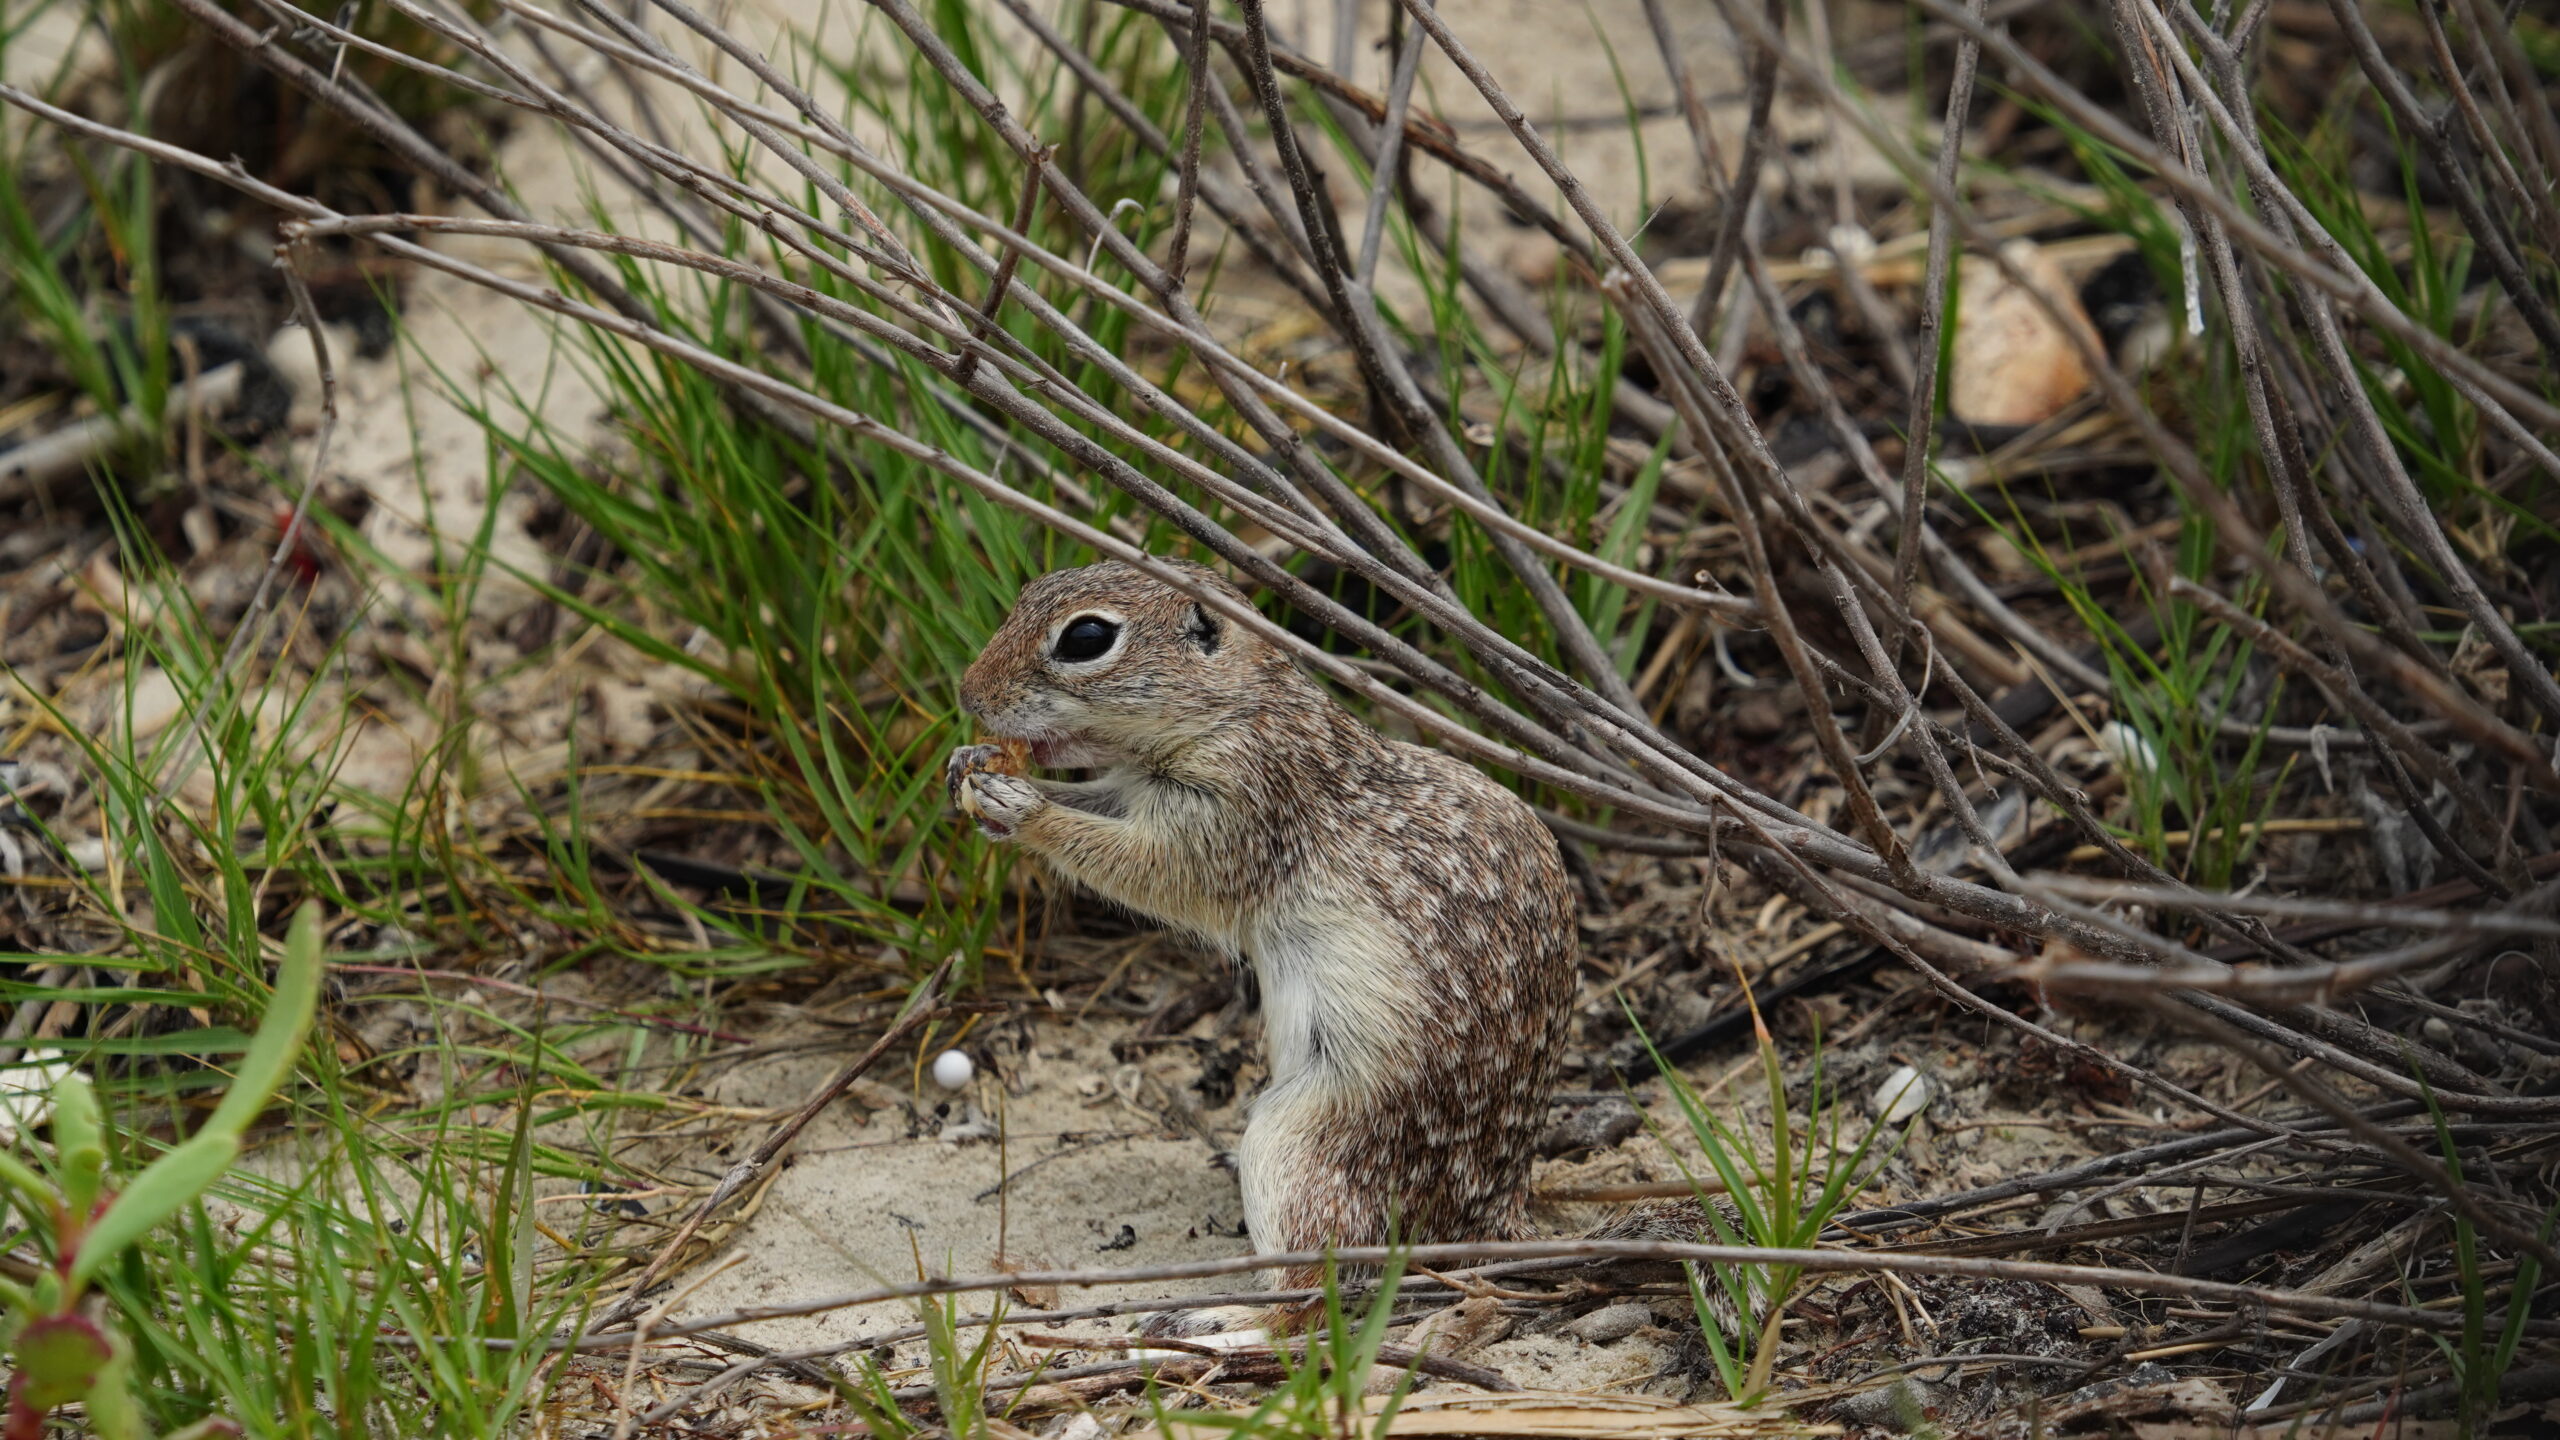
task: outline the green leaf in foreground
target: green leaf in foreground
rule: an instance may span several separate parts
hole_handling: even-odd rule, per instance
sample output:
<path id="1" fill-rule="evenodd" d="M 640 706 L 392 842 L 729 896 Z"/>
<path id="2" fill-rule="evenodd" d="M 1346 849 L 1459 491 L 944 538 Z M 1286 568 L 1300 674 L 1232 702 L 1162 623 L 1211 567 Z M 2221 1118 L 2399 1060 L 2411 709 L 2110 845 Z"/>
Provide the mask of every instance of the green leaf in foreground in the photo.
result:
<path id="1" fill-rule="evenodd" d="M 194 1138 L 170 1150 L 145 1169 L 83 1236 L 68 1270 L 74 1287 L 216 1182 L 238 1156 L 242 1134 L 288 1077 L 314 1019 L 322 969 L 318 906 L 306 904 L 294 918 L 267 1011 L 222 1102 Z M 56 1090 L 57 1113 L 77 1113 L 87 1083 L 74 1074 Z M 94 1101 L 90 1101 L 91 1133 L 95 1134 Z"/>
<path id="2" fill-rule="evenodd" d="M 202 1193 L 224 1174 L 240 1151 L 237 1135 L 203 1133 L 167 1152 L 146 1169 L 83 1237 L 69 1269 L 70 1280 L 78 1285 L 163 1220 Z"/>

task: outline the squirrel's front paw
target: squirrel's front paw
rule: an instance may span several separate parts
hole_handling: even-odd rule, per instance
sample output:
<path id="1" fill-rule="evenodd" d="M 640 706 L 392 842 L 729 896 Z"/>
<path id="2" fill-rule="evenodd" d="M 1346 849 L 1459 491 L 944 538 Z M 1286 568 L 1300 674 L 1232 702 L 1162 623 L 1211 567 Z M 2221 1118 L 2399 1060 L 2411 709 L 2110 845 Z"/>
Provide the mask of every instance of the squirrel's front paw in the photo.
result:
<path id="1" fill-rule="evenodd" d="M 1007 768 L 1006 754 L 1001 746 L 990 744 L 975 744 L 955 748 L 946 760 L 946 785 L 950 803 L 965 814 L 969 812 L 962 799 L 965 782 L 974 774 L 1000 772 Z"/>
<path id="2" fill-rule="evenodd" d="M 1031 780 L 991 771 L 969 774 L 961 782 L 960 810 L 975 819 L 982 833 L 990 839 L 1011 840 L 1021 825 L 1048 802 Z"/>
<path id="3" fill-rule="evenodd" d="M 1037 787 L 1018 773 L 1018 762 L 1006 748 L 989 744 L 957 748 L 946 763 L 946 781 L 956 810 L 974 820 L 983 834 L 994 840 L 1010 840 L 1025 820 L 1047 802 Z"/>

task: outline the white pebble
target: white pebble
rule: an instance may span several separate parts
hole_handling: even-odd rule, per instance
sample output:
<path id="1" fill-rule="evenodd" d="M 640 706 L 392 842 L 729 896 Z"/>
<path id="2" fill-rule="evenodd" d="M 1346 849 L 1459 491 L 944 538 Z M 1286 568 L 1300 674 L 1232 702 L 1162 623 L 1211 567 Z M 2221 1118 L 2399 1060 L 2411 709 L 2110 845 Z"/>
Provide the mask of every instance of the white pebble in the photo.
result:
<path id="1" fill-rule="evenodd" d="M 2160 767 L 2158 755 L 2151 743 L 2135 728 L 2120 721 L 2109 721 L 2099 729 L 2096 738 L 2098 746 L 2121 770 L 2137 773 L 2146 778 L 2157 773 Z"/>
<path id="2" fill-rule="evenodd" d="M 1890 1126 L 1905 1123 L 1921 1114 L 1933 1098 L 1934 1088 L 1929 1079 L 1912 1066 L 1904 1065 L 1892 1072 L 1877 1088 L 1870 1098 L 1869 1107 L 1881 1124 Z"/>
<path id="3" fill-rule="evenodd" d="M 1845 265 L 1863 264 L 1874 257 L 1879 247 L 1873 235 L 1861 227 L 1846 225 L 1834 225 L 1826 236 L 1831 251 Z"/>
<path id="4" fill-rule="evenodd" d="M 934 1081 L 944 1089 L 956 1091 L 966 1087 L 974 1077 L 974 1064 L 969 1055 L 959 1049 L 951 1049 L 944 1052 L 934 1060 L 931 1071 Z"/>

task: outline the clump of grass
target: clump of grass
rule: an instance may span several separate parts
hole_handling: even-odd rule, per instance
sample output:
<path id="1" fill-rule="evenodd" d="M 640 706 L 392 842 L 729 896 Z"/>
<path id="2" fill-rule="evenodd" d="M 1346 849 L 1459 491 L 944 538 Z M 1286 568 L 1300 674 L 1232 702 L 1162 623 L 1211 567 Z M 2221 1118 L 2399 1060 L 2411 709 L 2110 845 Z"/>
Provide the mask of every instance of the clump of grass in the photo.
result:
<path id="1" fill-rule="evenodd" d="M 924 1327 L 929 1383 L 945 1428 L 964 1437 L 989 1433 L 984 1376 L 1002 1330 L 993 1321 L 979 1328 L 974 1343 L 963 1337 L 957 1323 L 961 1310 L 959 1297 L 920 1297 L 915 1306 Z M 853 1376 L 838 1384 L 838 1394 L 854 1417 L 882 1440 L 905 1440 L 928 1429 L 906 1411 L 874 1357 L 861 1357 Z M 1001 1302 L 994 1313 L 999 1319 L 1003 1312 Z"/>
<path id="2" fill-rule="evenodd" d="M 2062 553 L 2101 539 L 2126 542 L 2110 515 L 2105 536 L 2075 532 L 2068 521 L 2038 525 L 2028 507 L 2064 508 L 2049 479 L 2038 495 L 1995 473 L 1986 487 L 1997 499 L 1958 489 L 1965 510 L 2003 539 L 2048 582 L 2080 631 L 2094 641 L 2109 684 L 2105 696 L 2115 732 L 2073 707 L 2074 719 L 2123 774 L 2128 804 L 2119 830 L 2129 846 L 2197 885 L 2219 890 L 2232 884 L 2258 846 L 2261 823 L 2283 799 L 2293 757 L 2266 771 L 2266 736 L 2284 698 L 2283 680 L 2257 685 L 2254 650 L 2154 584 L 2161 571 L 2201 582 L 2215 576 L 2219 548 L 2211 520 L 2172 498 L 2179 532 L 2164 554 L 2135 553 L 2130 596 L 2112 600 Z M 2195 250 L 2177 216 L 2138 180 L 2127 157 L 2049 106 L 2015 96 L 2060 136 L 2100 199 L 2064 201 L 2094 227 L 2131 238 L 2169 314 L 2177 362 L 2158 365 L 2147 378 L 2168 409 L 2186 420 L 2208 472 L 2224 487 L 2235 485 L 2254 458 L 2250 425 L 2227 327 L 2210 326 L 2199 336 L 2185 334 L 2187 305 L 2202 301 Z M 2244 590 L 2245 603 L 2263 603 L 2263 592 Z M 2172 831 L 2186 832 L 2184 847 L 2171 846 Z M 2072 685 L 2067 677 L 2047 676 L 2058 689 Z"/>
<path id="3" fill-rule="evenodd" d="M 1273 1390 L 1248 1411 L 1185 1411 L 1181 1418 L 1182 1428 L 1224 1432 L 1240 1440 L 1346 1440 L 1387 1435 L 1416 1375 L 1409 1369 L 1400 1374 L 1373 1416 L 1366 1400 L 1391 1322 L 1404 1262 L 1397 1251 L 1380 1270 L 1374 1295 L 1355 1318 L 1345 1306 L 1335 1268 L 1328 1263 L 1322 1276 L 1323 1300 L 1315 1315 L 1321 1320 L 1300 1352 L 1284 1343 L 1273 1346 L 1284 1375 Z M 1151 1384 L 1146 1397 L 1161 1434 L 1174 1434 L 1162 1395 Z"/>
<path id="4" fill-rule="evenodd" d="M 369 1435 L 385 1424 L 402 1433 L 505 1435 L 545 1391 L 544 1352 L 509 1344 L 574 1322 L 597 1280 L 617 1267 L 616 1238 L 595 1216 L 544 1231 L 530 1203 L 537 1179 L 604 1179 L 620 1114 L 666 1103 L 572 1057 L 627 1031 L 618 1025 L 508 1026 L 480 1007 L 455 1007 L 466 1027 L 438 1027 L 416 1052 L 341 1061 L 333 1046 L 298 1047 L 283 1141 L 258 1148 L 94 1277 L 127 1326 L 136 1424 L 162 1431 L 226 1416 L 272 1433 Z M 7 983 L 9 1002 L 80 1007 L 57 1061 L 94 1078 L 127 1168 L 164 1165 L 181 1152 L 154 1137 L 185 1129 L 188 1106 L 230 1069 L 268 1068 L 234 1017 L 283 1017 L 267 977 L 267 914 L 292 896 L 318 896 L 336 932 L 437 932 L 429 891 L 466 910 L 462 895 L 505 893 L 496 856 L 411 820 L 383 826 L 384 801 L 333 808 L 329 779 L 352 718 L 319 713 L 314 685 L 283 666 L 225 672 L 200 614 L 130 529 L 125 545 L 134 591 L 153 603 L 124 633 L 123 713 L 102 727 L 49 707 L 43 722 L 72 739 L 96 786 L 99 865 L 75 869 L 68 905 L 93 922 L 112 923 L 119 985 Z M 139 741 L 130 718 L 134 676 L 149 668 L 175 677 L 188 721 Z M 438 1097 L 422 1103 L 380 1072 L 409 1058 L 422 1064 Z M 450 752 L 428 761 L 413 788 L 436 791 Z M 340 954 L 339 962 L 416 961 L 410 951 Z M 66 854 L 77 837 L 48 822 L 37 833 Z M 175 780 L 201 767 L 180 801 Z M 591 890 L 576 907 L 605 908 Z"/>
<path id="5" fill-rule="evenodd" d="M 1766 1134 L 1748 1132 L 1709 1107 L 1683 1074 L 1657 1050 L 1639 1022 L 1636 1028 L 1724 1195 L 1720 1205 L 1676 1148 L 1673 1152 L 1720 1244 L 1776 1249 L 1810 1249 L 1896 1145 L 1882 1125 L 1867 1125 L 1853 1142 L 1846 1140 L 1842 1104 L 1829 1082 L 1819 1035 L 1814 1036 L 1802 1112 L 1791 1101 L 1782 1058 L 1745 980 L 1760 1070 L 1770 1108 Z M 1730 1398 L 1748 1405 L 1766 1396 L 1780 1344 L 1780 1322 L 1803 1277 L 1799 1267 L 1757 1264 L 1713 1266 L 1711 1278 L 1694 1263 L 1687 1266 L 1693 1308 L 1720 1380 Z"/>
<path id="6" fill-rule="evenodd" d="M 2533 1314 L 2542 1261 L 2530 1252 L 2516 1254 L 2511 1284 L 2504 1287 L 2505 1312 L 2494 1333 L 2489 1326 L 2490 1287 L 2476 1225 L 2458 1211 L 2448 1217 L 2453 1228 L 2455 1270 L 2463 1323 L 2458 1335 L 2428 1334 L 2450 1370 L 2459 1396 L 2457 1417 L 2463 1437 L 2489 1433 L 2492 1418 L 2501 1407 L 2502 1384 L 2520 1347 Z M 2425 1090 L 2427 1108 L 2447 1171 L 2456 1185 L 2468 1185 L 2458 1142 L 2431 1086 Z M 2537 1236 L 2546 1246 L 2560 1227 L 2560 1201 L 2545 1211 Z M 2418 1303 L 2413 1293 L 2407 1303 Z"/>
<path id="7" fill-rule="evenodd" d="M 46 1175 L 8 1151 L 0 1151 L 0 1191 L 26 1220 L 39 1248 L 52 1262 L 23 1284 L 0 1278 L 0 1324 L 18 1367 L 8 1395 L 5 1433 L 14 1438 L 41 1436 L 49 1411 L 77 1402 L 103 1440 L 132 1440 L 144 1431 L 131 1391 L 133 1356 L 124 1328 L 85 1312 L 83 1293 L 153 1229 L 195 1201 L 239 1158 L 243 1133 L 291 1073 L 316 1009 L 321 979 L 319 916 L 309 905 L 296 918 L 277 979 L 277 992 L 220 1105 L 192 1137 L 169 1148 L 128 1178 L 110 1171 L 109 1151 L 123 1139 L 108 1132 L 89 1080 L 70 1070 L 54 1085 L 51 1109 L 54 1150 Z"/>
<path id="8" fill-rule="evenodd" d="M 152 167 L 120 154 L 93 163 L 76 151 L 49 154 L 42 131 L 0 126 L 0 338 L 28 342 L 68 379 L 78 397 L 103 415 L 132 408 L 138 422 L 121 441 L 126 453 L 111 457 L 138 471 L 157 457 L 171 380 L 170 311 L 163 289 L 157 239 L 161 191 Z M 52 169 L 40 156 L 71 167 L 84 202 L 64 207 L 46 205 L 35 177 Z M 10 41 L 43 19 L 62 0 L 44 0 L 0 21 L 0 56 L 6 56 Z M 42 88 L 55 94 L 70 85 L 70 56 Z M 139 93 L 141 76 L 127 60 L 120 75 L 126 95 Z M 0 387 L 0 406 L 21 398 Z"/>

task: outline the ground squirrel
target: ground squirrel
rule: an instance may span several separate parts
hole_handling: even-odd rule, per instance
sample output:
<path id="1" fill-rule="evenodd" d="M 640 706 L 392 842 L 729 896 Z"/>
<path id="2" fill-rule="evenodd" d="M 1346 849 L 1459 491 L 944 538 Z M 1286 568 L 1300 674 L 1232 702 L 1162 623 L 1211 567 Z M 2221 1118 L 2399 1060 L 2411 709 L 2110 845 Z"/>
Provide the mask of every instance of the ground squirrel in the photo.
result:
<path id="1" fill-rule="evenodd" d="M 962 702 L 987 733 L 1010 743 L 956 750 L 947 769 L 954 803 L 990 837 L 1022 846 L 1067 879 L 1252 964 L 1262 990 L 1270 1080 L 1253 1104 L 1237 1156 L 1247 1228 L 1262 1252 L 1404 1242 L 1526 1238 L 1530 1159 L 1564 1047 L 1577 960 L 1574 894 L 1555 840 L 1523 801 L 1465 762 L 1372 732 L 1264 638 L 1229 623 L 1185 593 L 1124 564 L 1106 563 L 1035 579 L 962 680 Z M 1023 777 L 1023 763 L 1100 772 L 1079 784 Z M 1213 572 L 1183 564 L 1186 577 L 1235 596 Z"/>

